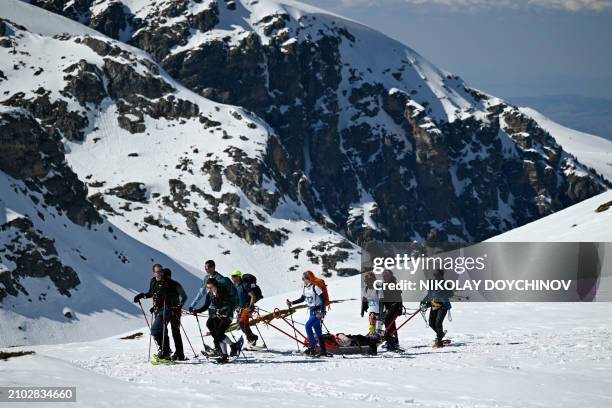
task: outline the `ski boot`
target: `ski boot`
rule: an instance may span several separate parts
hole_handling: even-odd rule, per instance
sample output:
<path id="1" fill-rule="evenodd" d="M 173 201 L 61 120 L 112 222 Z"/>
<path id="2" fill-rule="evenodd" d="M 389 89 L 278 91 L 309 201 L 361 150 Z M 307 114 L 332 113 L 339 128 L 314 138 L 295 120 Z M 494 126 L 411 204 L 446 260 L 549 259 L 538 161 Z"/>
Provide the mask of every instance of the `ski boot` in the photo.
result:
<path id="1" fill-rule="evenodd" d="M 209 357 L 214 357 L 212 358 L 220 357 L 224 354 L 220 348 L 215 347 L 208 350 L 207 350 L 205 355 Z"/>
<path id="2" fill-rule="evenodd" d="M 432 348 L 440 348 L 444 347 L 444 343 L 442 339 L 436 339 L 435 343 L 433 344 Z"/>
<path id="3" fill-rule="evenodd" d="M 225 364 L 229 363 L 229 356 L 226 354 L 222 354 L 221 356 L 217 357 L 216 362 L 219 364 Z"/>
<path id="4" fill-rule="evenodd" d="M 239 355 L 242 349 L 244 342 L 244 340 L 241 336 L 240 339 L 234 343 L 233 342 L 230 346 L 230 357 L 234 357 Z"/>
<path id="5" fill-rule="evenodd" d="M 250 347 L 256 347 L 256 344 L 258 340 L 258 336 L 256 335 L 254 335 L 249 341 L 248 339 L 248 343 Z"/>
<path id="6" fill-rule="evenodd" d="M 180 354 L 174 353 L 171 358 L 172 361 L 185 361 L 187 360 L 184 355 Z"/>

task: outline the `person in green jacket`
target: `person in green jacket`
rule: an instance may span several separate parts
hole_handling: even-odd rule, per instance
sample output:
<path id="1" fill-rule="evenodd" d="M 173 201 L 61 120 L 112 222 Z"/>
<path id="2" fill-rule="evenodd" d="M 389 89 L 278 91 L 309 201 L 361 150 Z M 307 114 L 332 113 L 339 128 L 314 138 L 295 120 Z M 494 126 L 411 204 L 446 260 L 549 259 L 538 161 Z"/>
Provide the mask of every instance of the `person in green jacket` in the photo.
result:
<path id="1" fill-rule="evenodd" d="M 205 304 L 200 308 L 195 310 L 196 313 L 201 313 L 207 310 L 213 309 L 214 313 L 209 312 L 209 317 L 206 324 L 213 339 L 215 348 L 215 355 L 219 356 L 219 362 L 224 363 L 228 362 L 228 345 L 230 348 L 230 356 L 234 356 L 238 355 L 242 347 L 243 340 L 242 336 L 237 342 L 232 342 L 225 334 L 231 323 L 235 308 L 235 302 L 229 290 L 216 279 L 210 278 L 206 281 L 207 293 Z"/>

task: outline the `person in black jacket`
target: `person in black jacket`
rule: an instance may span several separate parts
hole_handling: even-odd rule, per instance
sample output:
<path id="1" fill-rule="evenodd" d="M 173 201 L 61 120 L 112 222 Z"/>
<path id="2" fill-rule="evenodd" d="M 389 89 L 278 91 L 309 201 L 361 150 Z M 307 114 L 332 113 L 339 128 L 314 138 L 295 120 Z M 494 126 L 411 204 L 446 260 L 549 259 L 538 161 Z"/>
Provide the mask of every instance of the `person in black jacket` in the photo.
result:
<path id="1" fill-rule="evenodd" d="M 154 338 L 159 350 L 158 358 L 171 359 L 171 353 L 168 335 L 167 334 L 167 324 L 171 322 L 176 309 L 180 309 L 186 300 L 186 296 L 184 291 L 177 282 L 173 281 L 159 264 L 153 265 L 153 275 L 148 292 L 144 293 L 140 293 L 134 297 L 134 303 L 139 303 L 142 298 L 152 298 L 153 302 L 152 312 L 154 317 L 151 327 L 151 334 Z M 182 344 L 179 331 L 178 336 L 180 347 L 182 350 Z"/>
<path id="2" fill-rule="evenodd" d="M 385 328 L 384 339 L 386 343 L 386 348 L 391 351 L 398 350 L 399 346 L 399 341 L 396 326 L 396 321 L 403 311 L 402 295 L 400 290 L 388 290 L 384 290 L 384 309 L 385 307 L 384 320 Z M 382 275 L 384 283 L 395 283 L 398 281 L 390 270 L 385 270 Z"/>
<path id="3" fill-rule="evenodd" d="M 444 347 L 443 337 L 444 339 L 446 332 L 443 327 L 443 322 L 447 314 L 450 310 L 452 306 L 449 299 L 453 294 L 453 292 L 448 290 L 440 290 L 430 289 L 427 294 L 420 303 L 421 308 L 430 307 L 429 320 L 429 325 L 436 334 L 436 340 L 433 347 L 436 348 Z M 444 281 L 444 270 L 436 270 L 433 275 L 433 280 Z"/>
<path id="4" fill-rule="evenodd" d="M 163 268 L 164 277 L 169 279 L 172 283 L 176 285 L 177 292 L 179 297 L 177 306 L 173 307 L 173 313 L 170 325 L 175 348 L 175 352 L 172 356 L 172 360 L 184 361 L 185 359 L 181 334 L 181 322 L 182 310 L 187 299 L 186 293 L 183 287 L 177 282 L 171 279 L 172 273 L 170 269 Z"/>

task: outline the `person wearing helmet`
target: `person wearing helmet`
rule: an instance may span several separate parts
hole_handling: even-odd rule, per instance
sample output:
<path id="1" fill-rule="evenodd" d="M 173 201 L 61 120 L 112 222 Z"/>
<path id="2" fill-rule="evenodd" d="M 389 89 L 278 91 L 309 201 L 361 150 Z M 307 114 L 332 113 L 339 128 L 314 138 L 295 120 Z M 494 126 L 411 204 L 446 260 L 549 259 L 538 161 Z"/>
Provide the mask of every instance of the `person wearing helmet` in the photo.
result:
<path id="1" fill-rule="evenodd" d="M 240 328 L 245 335 L 250 346 L 256 346 L 258 336 L 253 333 L 249 325 L 251 317 L 255 307 L 255 304 L 258 300 L 255 290 L 255 285 L 252 284 L 243 280 L 242 274 L 240 270 L 235 270 L 230 273 L 231 280 L 236 288 L 238 296 L 238 303 L 237 320 Z"/>
<path id="2" fill-rule="evenodd" d="M 324 312 L 325 302 L 322 289 L 312 283 L 307 272 L 302 275 L 303 287 L 301 297 L 293 301 L 287 299 L 286 301 L 289 308 L 293 305 L 306 301 L 309 311 L 309 318 L 305 325 L 308 338 L 308 348 L 305 352 L 305 354 L 318 357 L 327 356 L 331 356 L 327 352 L 322 335 L 321 322 Z M 318 352 L 315 352 L 315 346 L 318 342 L 319 348 Z"/>

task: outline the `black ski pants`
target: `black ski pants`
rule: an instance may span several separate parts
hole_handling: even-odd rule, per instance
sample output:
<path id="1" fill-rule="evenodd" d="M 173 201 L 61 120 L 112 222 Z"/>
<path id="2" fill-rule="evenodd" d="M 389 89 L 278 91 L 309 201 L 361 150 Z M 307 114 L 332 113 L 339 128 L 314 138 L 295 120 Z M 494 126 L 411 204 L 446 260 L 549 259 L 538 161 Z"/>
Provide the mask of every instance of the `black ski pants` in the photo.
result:
<path id="1" fill-rule="evenodd" d="M 231 319 L 227 317 L 212 316 L 207 319 L 206 325 L 210 333 L 213 338 L 214 344 L 216 349 L 220 349 L 220 343 L 224 341 L 226 336 L 225 333 L 229 327 L 231 323 Z"/>
<path id="2" fill-rule="evenodd" d="M 436 332 L 437 340 L 441 341 L 444 336 L 443 322 L 447 313 L 447 309 L 441 307 L 436 309 L 432 308 L 430 309 L 429 320 L 429 326 Z"/>

